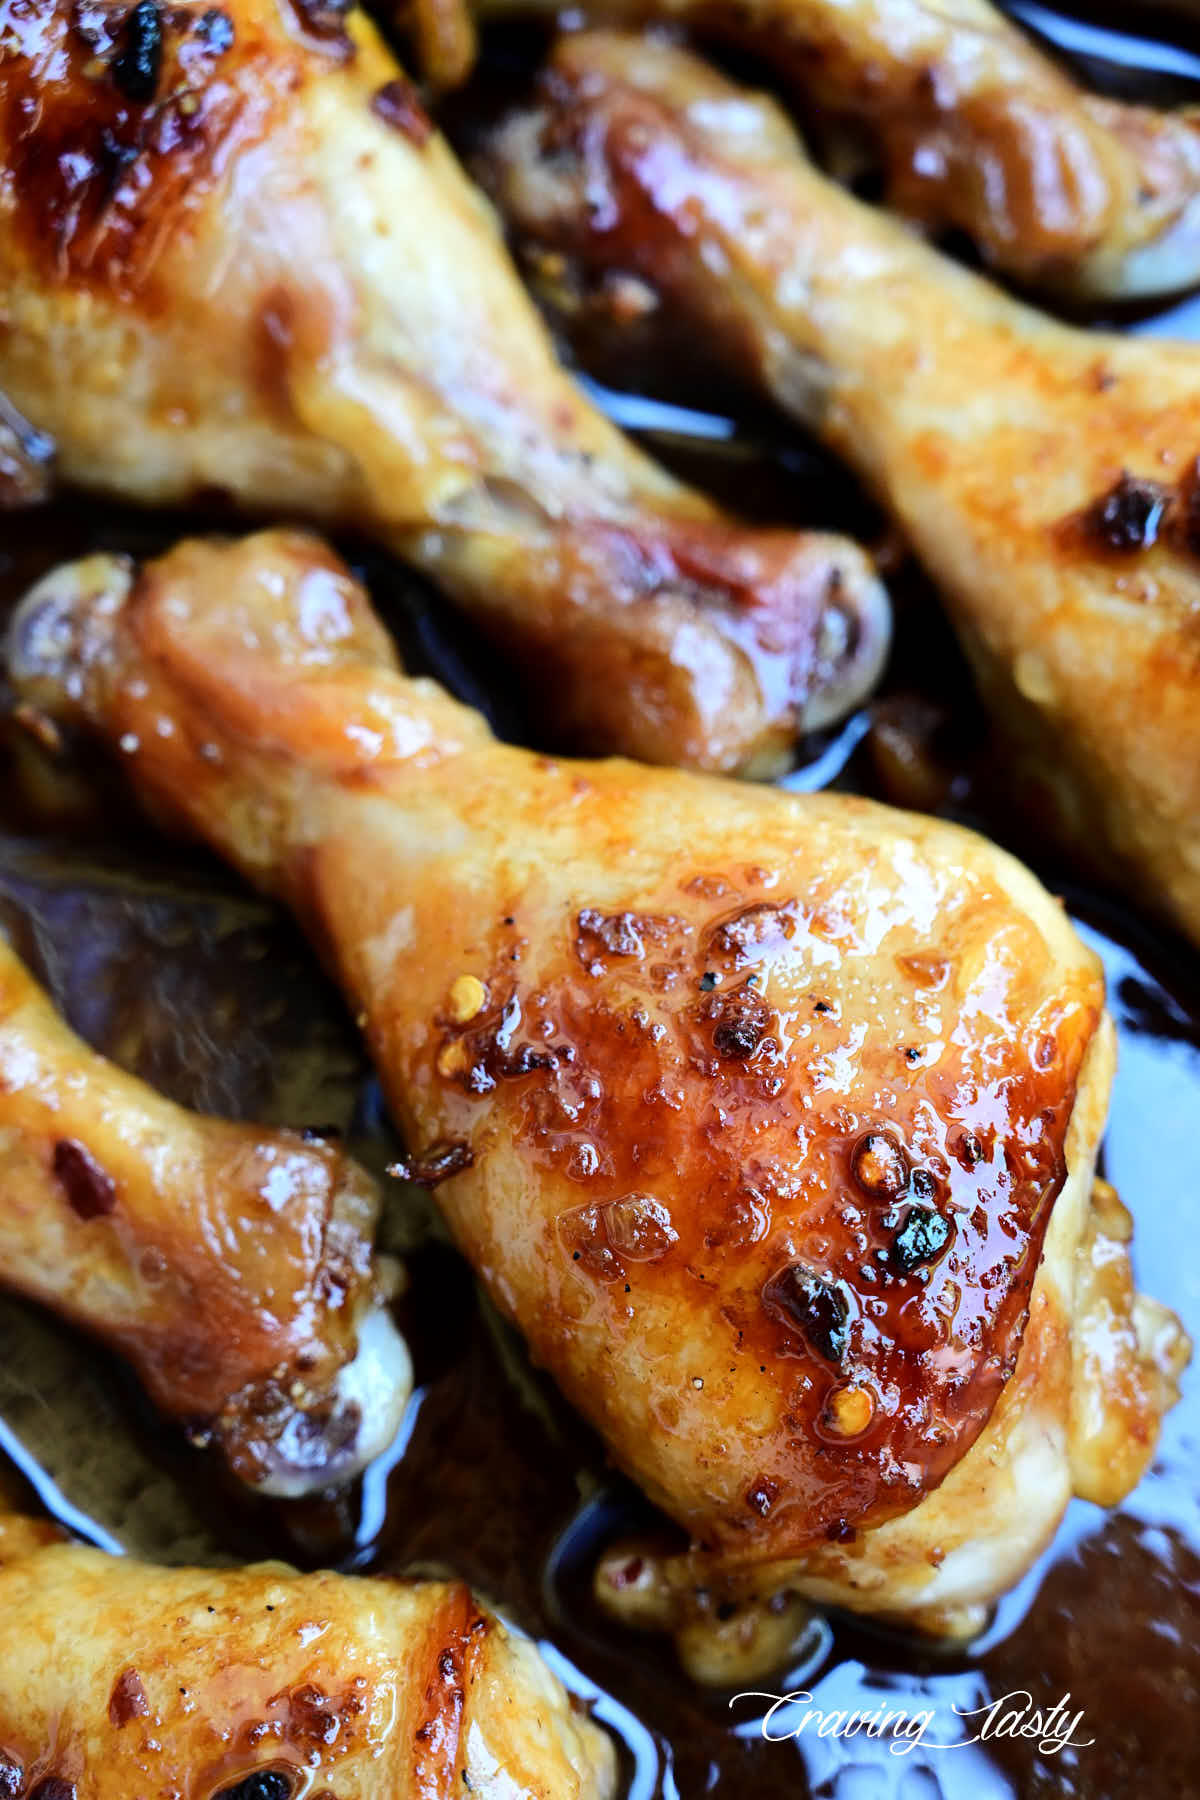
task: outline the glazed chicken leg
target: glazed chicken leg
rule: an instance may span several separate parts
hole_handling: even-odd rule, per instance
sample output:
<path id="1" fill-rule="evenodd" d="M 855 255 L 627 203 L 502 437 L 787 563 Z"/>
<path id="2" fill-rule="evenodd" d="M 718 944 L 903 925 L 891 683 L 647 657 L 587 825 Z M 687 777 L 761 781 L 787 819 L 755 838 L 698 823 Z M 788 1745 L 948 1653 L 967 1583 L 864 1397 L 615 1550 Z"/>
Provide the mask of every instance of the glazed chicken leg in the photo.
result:
<path id="1" fill-rule="evenodd" d="M 290 901 L 339 976 L 367 1036 L 409 1145 L 441 1144 L 441 1209 L 491 1294 L 624 1466 L 703 1548 L 713 1581 L 795 1583 L 814 1596 L 947 1628 L 1017 1577 L 1052 1531 L 1099 1429 L 1122 1443 L 1122 1488 L 1150 1455 L 1178 1336 L 1171 1321 L 1115 1334 L 1112 1356 L 1078 1360 L 1071 1350 L 1093 1157 L 1106 1106 L 1113 1048 L 1099 968 L 1054 903 L 1018 863 L 966 831 L 843 796 L 795 796 L 617 762 L 553 762 L 495 742 L 482 720 L 427 681 L 405 679 L 361 591 L 312 539 L 271 533 L 234 547 L 189 543 L 140 571 L 118 558 L 61 569 L 29 595 L 13 624 L 9 674 L 28 705 L 90 729 L 120 751 L 136 791 L 160 816 L 204 837 L 264 888 Z M 1093 1389 L 1080 1469 L 1070 1466 L 1074 1383 Z"/>
<path id="2" fill-rule="evenodd" d="M 884 166 L 889 204 L 936 229 L 954 226 L 968 234 L 991 263 L 1025 281 L 1094 297 L 1131 298 L 1182 289 L 1200 281 L 1200 114 L 1191 109 L 1171 113 L 1117 102 L 1083 91 L 987 0 L 686 0 L 586 0 L 571 12 L 607 26 L 679 23 L 762 56 L 805 104 L 820 131 L 835 123 L 867 138 L 866 154 Z M 444 16 L 455 7 L 422 0 L 441 22 L 445 48 L 419 33 L 437 72 L 458 79 L 470 63 Z M 565 11 L 560 0 L 473 0 L 476 12 Z"/>
<path id="3" fill-rule="evenodd" d="M 56 446 L 64 477 L 138 502 L 173 503 L 216 493 L 254 510 L 307 515 L 369 532 L 428 574 L 514 654 L 545 731 L 659 761 L 762 773 L 786 765 L 797 733 L 835 717 L 871 687 L 887 645 L 887 601 L 863 553 L 842 539 L 740 527 L 637 453 L 567 378 L 506 256 L 494 221 L 361 14 L 314 36 L 341 8 L 291 12 L 286 0 L 137 6 L 124 20 L 59 1 L 33 9 L 0 9 L 0 391 Z"/>
<path id="4" fill-rule="evenodd" d="M 97 1335 L 130 1360 L 155 1405 L 202 1440 L 214 1440 L 236 1473 L 268 1494 L 296 1494 L 347 1479 L 391 1442 L 412 1386 L 408 1351 L 383 1307 L 370 1247 L 379 1203 L 373 1183 L 348 1157 L 318 1140 L 188 1114 L 87 1048 L 64 1024 L 17 957 L 0 937 L 0 1285 L 41 1302 Z"/>
<path id="5" fill-rule="evenodd" d="M 681 51 L 609 34 L 562 39 L 538 110 L 511 121 L 496 146 L 503 197 L 522 227 L 598 269 L 632 269 L 780 402 L 848 458 L 890 508 L 940 590 L 1012 756 L 1014 784 L 1036 789 L 1080 853 L 1098 860 L 1200 940 L 1200 348 L 1070 330 L 1011 300 L 818 175 L 780 112 Z"/>
<path id="6" fill-rule="evenodd" d="M 67 1544 L 45 1545 L 46 1530 L 30 1520 L 0 1520 L 0 1599 L 6 1623 L 0 1647 L 0 1792 L 63 1800 L 133 1800 L 133 1796 L 177 1794 L 227 1800 L 456 1800 L 470 1792 L 519 1800 L 609 1800 L 616 1787 L 612 1742 L 573 1703 L 530 1643 L 512 1634 L 460 1584 L 297 1574 L 278 1562 L 230 1571 L 157 1568 Z"/>

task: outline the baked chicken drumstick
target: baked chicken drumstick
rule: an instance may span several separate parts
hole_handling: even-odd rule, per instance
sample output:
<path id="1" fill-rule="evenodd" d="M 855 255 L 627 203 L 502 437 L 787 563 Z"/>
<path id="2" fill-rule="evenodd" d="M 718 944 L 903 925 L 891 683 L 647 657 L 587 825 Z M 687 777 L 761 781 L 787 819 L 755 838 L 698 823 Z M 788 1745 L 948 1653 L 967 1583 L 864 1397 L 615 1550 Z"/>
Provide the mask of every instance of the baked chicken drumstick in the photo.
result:
<path id="1" fill-rule="evenodd" d="M 556 762 L 495 742 L 483 720 L 427 681 L 406 679 L 360 588 L 315 540 L 279 532 L 227 546 L 190 542 L 140 569 L 119 558 L 69 565 L 38 584 L 12 622 L 9 675 L 28 706 L 92 730 L 120 752 L 136 791 L 160 818 L 202 836 L 267 891 L 289 900 L 340 978 L 367 1035 L 406 1141 L 441 1167 L 440 1207 L 490 1293 L 627 1471 L 701 1546 L 710 1578 L 749 1588 L 791 1581 L 808 1595 L 949 1630 L 1016 1578 L 1051 1533 L 1072 1488 L 1112 1499 L 1133 1483 L 1151 1452 L 1180 1340 L 1174 1320 L 1132 1297 L 1124 1249 L 1103 1236 L 1118 1300 L 1090 1325 L 1107 1354 L 1083 1354 L 1090 1171 L 1106 1108 L 1113 1049 L 1099 966 L 1036 880 L 1004 853 L 962 829 L 839 795 L 797 796 L 620 762 Z"/>
<path id="2" fill-rule="evenodd" d="M 318 1139 L 190 1114 L 92 1051 L 69 1030 L 21 962 L 0 936 L 0 1285 L 53 1308 L 127 1356 L 157 1408 L 221 1450 L 235 1473 L 265 1493 L 292 1495 L 344 1481 L 389 1444 L 412 1388 L 408 1351 L 384 1307 L 370 1246 L 380 1201 L 373 1183 L 344 1153 Z"/>
<path id="3" fill-rule="evenodd" d="M 174 503 L 218 493 L 252 510 L 309 516 L 371 533 L 436 581 L 514 655 L 547 731 L 657 761 L 759 773 L 785 766 L 798 732 L 840 715 L 872 685 L 887 646 L 887 600 L 863 552 L 842 539 L 740 526 L 657 468 L 610 426 L 565 374 L 504 250 L 494 221 L 362 14 L 273 0 L 140 5 L 116 14 L 59 1 L 0 13 L 0 392 L 56 448 L 63 477 L 142 503 Z"/>
<path id="4" fill-rule="evenodd" d="M 185 1794 L 225 1800 L 453 1800 L 467 1793 L 511 1795 L 511 1800 L 610 1800 L 616 1786 L 613 1744 L 572 1702 L 531 1643 L 514 1635 L 460 1583 L 381 1580 L 324 1573 L 300 1575 L 278 1562 L 229 1571 L 157 1568 L 69 1544 L 46 1544 L 49 1528 L 15 1517 L 0 1521 L 0 1600 L 7 1624 L 0 1647 L 0 1791 L 64 1800 L 130 1800 L 134 1795 Z"/>
<path id="5" fill-rule="evenodd" d="M 853 151 L 883 165 L 888 203 L 934 229 L 954 227 L 968 234 L 991 264 L 1028 283 L 1097 298 L 1130 299 L 1187 288 L 1200 280 L 1200 112 L 1189 108 L 1170 113 L 1086 93 L 988 0 L 738 0 L 589 0 L 571 12 L 603 25 L 680 24 L 763 57 L 826 133 L 833 123 L 867 140 Z M 473 0 L 476 12 L 567 11 L 557 0 Z M 456 10 L 436 0 L 419 0 L 416 11 L 443 21 Z M 458 51 L 447 73 L 457 79 L 470 64 Z M 440 70 L 437 44 L 430 47 L 435 77 Z"/>
<path id="6" fill-rule="evenodd" d="M 1076 847 L 1200 938 L 1200 348 L 1086 332 L 1059 325 L 955 265 L 818 174 L 780 111 L 680 50 L 602 32 L 560 40 L 537 108 L 508 122 L 495 145 L 497 183 L 519 226 L 596 270 L 629 269 L 658 290 L 674 316 L 690 318 L 728 358 L 847 458 L 888 506 L 939 588 L 1011 755 L 1014 786 L 1034 789 Z"/>

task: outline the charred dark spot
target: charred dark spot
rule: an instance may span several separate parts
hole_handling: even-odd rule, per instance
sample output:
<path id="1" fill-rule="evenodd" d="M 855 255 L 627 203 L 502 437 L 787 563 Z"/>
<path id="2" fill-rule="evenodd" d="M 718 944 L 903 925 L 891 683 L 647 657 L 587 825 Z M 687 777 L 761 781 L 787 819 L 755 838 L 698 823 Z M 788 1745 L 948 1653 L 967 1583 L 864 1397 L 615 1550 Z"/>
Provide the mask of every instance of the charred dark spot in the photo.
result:
<path id="1" fill-rule="evenodd" d="M 791 1264 L 767 1281 L 762 1297 L 766 1310 L 786 1325 L 800 1330 L 815 1351 L 832 1363 L 839 1364 L 847 1348 L 849 1324 L 849 1306 L 843 1290 L 800 1264 Z"/>
<path id="2" fill-rule="evenodd" d="M 16 194 L 21 198 L 20 224 L 41 254 L 52 259 L 56 276 L 99 278 L 126 291 L 141 284 L 170 233 L 168 217 L 184 198 L 215 178 L 227 138 L 242 112 L 245 97 L 238 81 L 212 82 L 212 72 L 233 41 L 233 27 L 219 6 L 200 12 L 147 0 L 115 6 L 100 0 L 75 0 L 66 37 L 73 51 L 87 50 L 83 68 L 69 86 L 49 81 L 38 105 L 21 103 L 10 110 L 7 156 Z M 41 92 L 42 76 L 31 69 L 24 78 L 31 95 Z"/>
<path id="3" fill-rule="evenodd" d="M 747 1060 L 753 1056 L 770 1030 L 772 1016 L 770 1008 L 750 978 L 741 987 L 728 993 L 714 994 L 706 1009 L 706 1016 L 714 1022 L 712 1039 L 717 1055 L 726 1060 Z"/>
<path id="4" fill-rule="evenodd" d="M 134 1668 L 130 1667 L 121 1672 L 116 1678 L 110 1697 L 108 1711 L 110 1721 L 118 1730 L 135 1718 L 147 1716 L 149 1712 L 148 1700 L 140 1677 Z"/>
<path id="5" fill-rule="evenodd" d="M 259 1769 L 244 1777 L 231 1787 L 221 1789 L 215 1800 L 289 1800 L 293 1792 L 293 1782 L 290 1776 L 276 1769 Z"/>
<path id="6" fill-rule="evenodd" d="M 908 1191 L 909 1195 L 923 1201 L 933 1201 L 937 1194 L 937 1180 L 930 1170 L 923 1168 L 914 1168 L 911 1173 L 908 1183 Z"/>
<path id="7" fill-rule="evenodd" d="M 1125 471 L 1111 490 L 1092 505 L 1083 516 L 1083 528 L 1088 536 L 1103 547 L 1119 554 L 1131 554 L 1154 545 L 1167 510 L 1170 495 L 1160 484 L 1133 476 Z"/>
<path id="8" fill-rule="evenodd" d="M 473 1165 L 473 1153 L 468 1141 L 461 1139 L 440 1140 L 419 1156 L 389 1164 L 387 1173 L 399 1179 L 405 1180 L 430 1188 Z"/>
<path id="9" fill-rule="evenodd" d="M 914 1205 L 910 1208 L 905 1222 L 894 1238 L 892 1246 L 893 1257 L 903 1271 L 907 1273 L 938 1258 L 946 1248 L 953 1234 L 953 1227 L 950 1221 L 933 1209 Z"/>
<path id="10" fill-rule="evenodd" d="M 411 82 L 401 76 L 388 81 L 372 97 L 371 110 L 381 122 L 403 135 L 418 148 L 422 147 L 432 135 L 434 127 Z"/>
<path id="11" fill-rule="evenodd" d="M 855 1528 L 844 1519 L 840 1519 L 831 1523 L 826 1531 L 826 1536 L 831 1542 L 846 1543 L 853 1542 L 857 1535 Z"/>
<path id="12" fill-rule="evenodd" d="M 713 991 L 718 984 L 718 976 L 712 972 L 707 972 L 702 975 L 700 982 L 700 988 L 702 992 L 709 993 Z"/>
<path id="13" fill-rule="evenodd" d="M 764 1518 L 768 1516 L 778 1496 L 778 1485 L 767 1478 L 762 1478 L 752 1487 L 746 1496 L 747 1504 L 755 1513 Z"/>
<path id="14" fill-rule="evenodd" d="M 341 1725 L 340 1712 L 346 1711 L 348 1706 L 353 1712 L 361 1711 L 361 1704 L 352 1697 L 339 1709 L 334 1701 L 320 1688 L 310 1682 L 297 1688 L 289 1695 L 290 1733 L 293 1740 L 316 1746 L 331 1744 L 338 1738 Z M 263 1771 L 273 1774 L 277 1771 Z"/>
<path id="15" fill-rule="evenodd" d="M 23 1766 L 8 1752 L 0 1750 L 0 1800 L 18 1800 L 23 1791 L 24 1779 Z"/>
<path id="16" fill-rule="evenodd" d="M 963 1133 L 956 1146 L 954 1153 L 962 1166 L 968 1169 L 976 1167 L 984 1158 L 984 1147 L 978 1136 L 973 1132 L 968 1131 Z"/>
<path id="17" fill-rule="evenodd" d="M 51 1775 L 44 1778 L 30 1791 L 29 1800 L 76 1800 L 77 1791 L 75 1783 L 58 1776 Z"/>
<path id="18" fill-rule="evenodd" d="M 552 1050 L 540 1050 L 530 1044 L 521 1044 L 511 1054 L 496 1063 L 496 1072 L 507 1079 L 516 1079 L 535 1071 L 555 1069 L 558 1063 L 558 1054 Z M 486 1091 L 492 1083 L 490 1075 L 486 1082 L 482 1082 L 477 1090 L 474 1086 L 471 1091 Z"/>
<path id="19" fill-rule="evenodd" d="M 139 0 L 127 19 L 118 41 L 119 49 L 109 68 L 113 83 L 124 97 L 135 104 L 148 104 L 157 94 L 163 59 L 163 24 L 161 11 L 154 0 Z"/>
<path id="20" fill-rule="evenodd" d="M 714 1031 L 714 1045 L 721 1056 L 729 1060 L 748 1059 L 757 1048 L 761 1040 L 759 1031 L 750 1019 L 740 1018 L 733 1021 L 719 1024 Z"/>
<path id="21" fill-rule="evenodd" d="M 861 1138 L 855 1146 L 851 1159 L 854 1178 L 863 1191 L 875 1197 L 894 1199 L 903 1191 L 908 1181 L 908 1164 L 903 1150 L 891 1135 L 885 1132 L 870 1132 Z"/>
<path id="22" fill-rule="evenodd" d="M 82 1220 L 89 1220 L 112 1213 L 117 1203 L 116 1187 L 113 1180 L 82 1143 L 75 1139 L 60 1139 L 55 1146 L 53 1156 L 54 1173 L 65 1193 L 71 1207 Z"/>

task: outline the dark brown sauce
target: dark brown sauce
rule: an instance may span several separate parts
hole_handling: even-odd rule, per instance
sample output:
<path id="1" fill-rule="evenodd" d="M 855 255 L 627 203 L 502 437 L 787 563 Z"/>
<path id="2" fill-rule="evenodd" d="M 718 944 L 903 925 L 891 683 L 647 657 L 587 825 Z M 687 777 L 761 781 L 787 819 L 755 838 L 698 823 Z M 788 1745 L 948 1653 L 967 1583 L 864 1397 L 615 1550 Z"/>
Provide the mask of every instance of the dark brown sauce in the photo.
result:
<path id="1" fill-rule="evenodd" d="M 218 1551 L 379 1570 L 452 1568 L 510 1611 L 623 1742 L 627 1795 L 845 1800 L 1169 1799 L 1200 1793 L 1200 1379 L 1168 1420 L 1154 1470 L 1115 1514 L 1074 1502 L 1053 1546 L 968 1654 L 938 1655 L 850 1620 L 819 1621 L 805 1662 L 762 1685 L 780 1693 L 803 1687 L 822 1708 L 936 1710 L 925 1741 L 905 1755 L 862 1735 L 762 1742 L 759 1704 L 691 1687 L 661 1643 L 617 1631 L 592 1605 L 589 1576 L 597 1553 L 619 1533 L 648 1521 L 646 1503 L 606 1470 L 602 1450 L 477 1297 L 469 1273 L 442 1241 L 421 1199 L 404 1195 L 389 1228 L 412 1253 L 403 1322 L 415 1352 L 417 1391 L 401 1441 L 348 1497 L 299 1505 L 255 1503 L 223 1486 L 211 1465 L 156 1427 L 120 1370 L 86 1352 L 102 1383 L 120 1389 L 122 1426 L 145 1466 L 178 1483 L 181 1543 L 198 1513 Z M 396 1152 L 376 1086 L 335 997 L 290 926 L 202 859 L 168 855 L 92 770 L 33 785 L 15 736 L 0 741 L 0 918 L 84 1035 L 185 1103 L 218 1112 L 343 1128 L 354 1151 L 378 1171 Z M 925 585 L 908 569 L 898 578 L 899 644 L 877 705 L 810 745 L 796 786 L 842 785 L 948 811 L 1023 852 L 1067 899 L 1106 963 L 1122 1049 L 1104 1166 L 1135 1215 L 1138 1280 L 1200 1334 L 1200 1260 L 1191 1253 L 1200 1124 L 1200 968 L 1194 955 L 1099 891 L 1078 889 L 1007 802 L 964 667 Z M 682 472 L 754 515 L 846 528 L 870 540 L 882 529 L 844 473 L 777 418 L 676 370 L 581 340 L 575 347 L 611 411 Z M 1014 9 L 1109 91 L 1164 104 L 1200 99 L 1200 7 L 1140 8 L 1137 46 L 1096 28 L 1100 7 Z M 350 546 L 411 659 L 484 708 L 507 736 L 528 734 L 496 667 L 407 574 L 376 553 Z M 61 557 L 100 546 L 151 552 L 197 521 L 143 516 L 71 497 L 2 526 L 0 604 Z M 1069 1693 L 1091 1747 L 1046 1756 L 1031 1741 L 1000 1736 L 973 1748 L 929 1749 L 971 1737 L 983 1720 L 955 1716 L 1024 1690 L 1042 1707 Z M 35 1436 L 7 1438 L 50 1507 L 101 1542 L 145 1546 L 111 1508 L 81 1519 L 69 1479 L 47 1487 Z M 530 36 L 514 31 L 493 39 L 484 89 L 528 68 Z M 1128 325 L 1200 337 L 1200 297 Z M 895 742 L 919 747 L 915 764 L 895 754 Z M 783 1738 L 795 1721 L 777 1714 L 772 1732 Z"/>

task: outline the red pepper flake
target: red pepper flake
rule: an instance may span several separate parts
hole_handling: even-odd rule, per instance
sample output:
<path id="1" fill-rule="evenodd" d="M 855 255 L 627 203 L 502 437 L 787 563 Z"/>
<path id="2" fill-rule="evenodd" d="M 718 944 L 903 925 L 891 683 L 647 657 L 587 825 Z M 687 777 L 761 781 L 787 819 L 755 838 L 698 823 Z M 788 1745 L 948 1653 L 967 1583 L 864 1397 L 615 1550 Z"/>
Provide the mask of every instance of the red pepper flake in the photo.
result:
<path id="1" fill-rule="evenodd" d="M 1168 508 L 1169 494 L 1160 484 L 1124 472 L 1114 486 L 1086 511 L 1082 521 L 1085 532 L 1099 545 L 1118 554 L 1129 555 L 1150 547 L 1155 543 Z"/>
<path id="2" fill-rule="evenodd" d="M 767 1518 L 778 1496 L 778 1485 L 768 1478 L 761 1478 L 746 1495 L 747 1505 L 762 1518 Z"/>
<path id="3" fill-rule="evenodd" d="M 116 1185 L 112 1178 L 95 1159 L 85 1145 L 75 1139 L 61 1139 L 54 1145 L 53 1168 L 72 1208 L 81 1219 L 89 1220 L 112 1213 L 116 1207 L 117 1197 Z"/>
<path id="4" fill-rule="evenodd" d="M 130 1667 L 122 1671 L 116 1679 L 111 1693 L 108 1710 L 110 1721 L 118 1730 L 135 1718 L 148 1716 L 149 1710 L 148 1700 L 140 1677 L 134 1668 Z"/>

